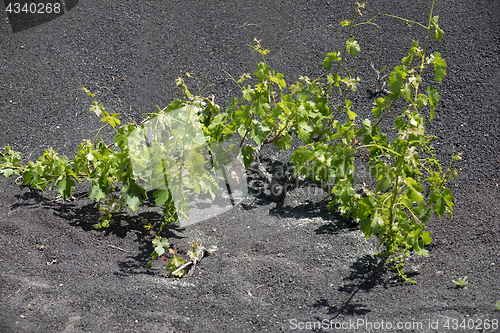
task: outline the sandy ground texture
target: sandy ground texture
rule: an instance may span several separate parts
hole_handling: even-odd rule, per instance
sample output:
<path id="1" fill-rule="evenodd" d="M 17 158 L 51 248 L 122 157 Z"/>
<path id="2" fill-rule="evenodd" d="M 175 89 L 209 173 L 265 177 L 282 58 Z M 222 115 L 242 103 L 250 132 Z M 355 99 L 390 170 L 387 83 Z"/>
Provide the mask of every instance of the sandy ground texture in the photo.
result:
<path id="1" fill-rule="evenodd" d="M 437 0 L 434 10 L 445 33 L 442 42 L 431 41 L 429 51 L 439 51 L 448 63 L 446 79 L 436 87 L 442 96 L 435 120 L 427 126 L 429 133 L 439 137 L 434 144 L 439 159 L 446 164 L 454 150 L 463 152 L 457 180 L 450 184 L 456 197 L 454 218 L 433 219 L 427 224 L 434 238 L 426 258 L 412 257 L 406 267 L 417 285 L 406 284 L 374 259 L 375 241 L 366 240 L 356 225 L 327 210 L 321 196 L 293 190 L 282 203 L 275 203 L 264 193 L 251 192 L 244 202 L 222 215 L 184 228 L 174 227 L 164 235 L 184 254 L 193 240 L 201 242 L 214 253 L 200 262 L 193 276 L 182 280 L 167 279 L 162 261 L 146 267 L 151 250 L 151 234 L 135 225 L 143 212 L 121 216 L 119 228 L 104 232 L 91 229 L 98 212 L 86 196 L 87 184 L 75 192 L 76 200 L 62 204 L 15 185 L 14 179 L 0 178 L 0 332 L 292 332 L 296 331 L 407 332 L 499 332 L 491 325 L 500 318 L 494 304 L 500 300 L 500 93 L 500 0 Z M 349 18 L 356 2 L 327 0 L 219 1 L 129 1 L 66 1 L 67 12 L 31 25 L 7 14 L 0 3 L 0 147 L 10 145 L 23 153 L 23 159 L 34 159 L 49 147 L 72 157 L 80 140 L 95 137 L 90 132 L 103 124 L 88 109 L 91 101 L 78 88 L 82 85 L 97 93 L 107 110 L 138 120 L 177 97 L 172 81 L 185 72 L 197 73 L 191 87 L 195 91 L 201 88 L 201 72 L 217 102 L 225 109 L 240 92 L 224 71 L 236 76 L 254 71 L 261 58 L 248 47 L 256 36 L 270 52 L 267 59 L 273 69 L 284 74 L 288 83 L 303 75 L 316 77 L 324 73 L 321 62 L 327 53 L 342 48 L 346 32 L 338 23 Z M 423 42 L 425 31 L 416 24 L 409 25 L 384 13 L 427 23 L 430 1 L 390 1 L 369 1 L 363 16 L 367 19 L 381 12 L 376 21 L 380 28 L 370 25 L 357 26 L 354 33 L 362 49 L 357 65 L 362 87 L 350 97 L 359 116 L 368 118 L 374 97 L 368 92 L 377 81 L 369 60 L 378 68 L 397 65 L 406 54 L 413 38 Z M 267 149 L 263 152 L 268 164 L 286 162 L 287 154 Z M 451 280 L 468 275 L 467 288 L 457 289 Z"/>

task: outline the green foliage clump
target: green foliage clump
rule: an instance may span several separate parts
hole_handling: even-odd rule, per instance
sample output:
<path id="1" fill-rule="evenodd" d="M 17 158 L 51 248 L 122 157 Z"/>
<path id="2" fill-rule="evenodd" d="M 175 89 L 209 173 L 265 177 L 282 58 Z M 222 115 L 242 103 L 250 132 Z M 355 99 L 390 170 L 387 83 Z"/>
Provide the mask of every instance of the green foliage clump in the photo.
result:
<path id="1" fill-rule="evenodd" d="M 155 204 L 162 207 L 164 217 L 159 225 L 147 225 L 160 233 L 163 227 L 188 215 L 185 189 L 192 189 L 197 193 L 217 194 L 217 182 L 212 176 L 201 171 L 206 163 L 199 148 L 208 147 L 207 155 L 215 157 L 214 144 L 232 142 L 222 160 L 210 159 L 209 169 L 241 155 L 245 169 L 256 163 L 271 187 L 274 199 L 283 199 L 293 183 L 303 185 L 319 185 L 327 192 L 328 210 L 336 209 L 345 217 L 356 221 L 367 238 L 373 235 L 378 237 L 378 247 L 384 247 L 379 254 L 404 280 L 414 283 L 403 271 L 404 264 L 412 252 L 425 257 L 428 253 L 424 246 L 433 242 L 426 225 L 431 216 L 452 215 L 454 200 L 451 190 L 446 186 L 449 180 L 457 177 L 455 162 L 461 159 L 460 154 L 454 155 L 448 168 L 444 169 L 436 158 L 431 142 L 436 137 L 426 134 L 425 122 L 434 120 L 441 96 L 433 85 L 424 85 L 422 72 L 430 67 L 434 72 L 434 81 L 439 84 L 446 75 L 447 64 L 439 52 L 426 54 L 432 28 L 434 38 L 440 42 L 444 33 L 438 24 L 438 16 L 432 16 L 433 2 L 427 26 L 404 19 L 424 27 L 427 32 L 423 45 L 413 40 L 407 53 L 388 75 L 387 90 L 380 89 L 371 109 L 372 117 L 359 121 L 355 106 L 348 97 L 357 90 L 360 80 L 346 64 L 347 57 L 358 57 L 362 49 L 351 32 L 354 27 L 365 24 L 376 25 L 373 18 L 365 22 L 355 23 L 365 5 L 357 3 L 352 18 L 340 23 L 348 29 L 344 49 L 328 53 L 322 62 L 326 73 L 318 78 L 301 77 L 291 85 L 286 83 L 283 73 L 276 73 L 266 61 L 267 51 L 256 38 L 250 47 L 263 57 L 253 74 L 244 74 L 237 78 L 230 77 L 241 88 L 241 96 L 232 98 L 229 106 L 223 112 L 212 97 L 195 96 L 189 91 L 185 80 L 193 75 L 189 72 L 175 81 L 181 97 L 153 113 L 142 123 L 128 122 L 122 125 L 118 114 L 109 114 L 88 89 L 81 87 L 93 101 L 90 110 L 116 132 L 113 143 L 106 144 L 103 140 L 86 140 L 80 144 L 73 161 L 49 149 L 36 161 L 21 165 L 21 154 L 6 146 L 0 156 L 0 173 L 6 176 L 19 175 L 23 185 L 42 191 L 55 187 L 65 201 L 69 197 L 77 182 L 90 181 L 89 198 L 98 202 L 103 215 L 95 228 L 105 228 L 113 225 L 113 214 L 127 207 L 134 212 L 147 198 L 147 190 L 139 181 L 132 164 L 144 171 L 149 170 L 142 157 L 150 160 L 172 150 L 173 144 L 188 153 L 177 159 L 158 158 L 151 172 L 141 172 L 139 178 L 150 184 L 165 184 L 165 188 L 157 188 L 153 194 Z M 259 158 L 262 147 L 271 143 L 280 150 L 289 150 L 297 138 L 303 144 L 290 155 L 293 172 L 284 186 L 262 167 Z M 369 151 L 368 170 L 376 183 L 374 188 L 363 188 L 362 194 L 355 191 L 355 159 L 359 150 Z M 156 123 L 152 131 L 155 139 L 145 144 L 144 150 L 134 151 L 141 144 L 133 133 L 147 128 L 146 121 Z M 153 260 L 169 252 L 168 240 L 155 234 Z M 166 270 L 179 277 L 185 273 L 177 268 L 185 264 L 175 250 Z M 380 125 L 389 113 L 395 113 L 397 105 L 403 105 L 395 119 L 392 133 L 384 133 Z M 174 116 L 182 108 L 191 110 L 182 120 L 182 126 L 174 127 Z M 167 179 L 167 173 L 176 173 L 178 182 Z M 163 140 L 171 134 L 175 140 Z M 198 132 L 204 133 L 202 138 L 197 137 Z"/>
<path id="2" fill-rule="evenodd" d="M 461 288 L 465 287 L 465 286 L 468 282 L 468 278 L 469 277 L 465 276 L 462 278 L 457 278 L 457 280 L 452 280 L 452 282 L 456 284 L 457 287 Z"/>

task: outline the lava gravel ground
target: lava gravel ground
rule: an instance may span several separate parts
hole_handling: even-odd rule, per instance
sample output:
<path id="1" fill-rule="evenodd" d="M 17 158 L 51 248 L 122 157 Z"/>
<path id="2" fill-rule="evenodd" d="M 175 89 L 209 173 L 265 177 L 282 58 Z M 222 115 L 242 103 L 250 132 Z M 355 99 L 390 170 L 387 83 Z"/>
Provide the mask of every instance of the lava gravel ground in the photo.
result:
<path id="1" fill-rule="evenodd" d="M 150 270 L 145 266 L 151 251 L 150 234 L 134 226 L 143 213 L 122 215 L 120 228 L 102 232 L 91 229 L 98 212 L 86 196 L 87 184 L 75 191 L 76 201 L 61 204 L 16 185 L 13 178 L 0 180 L 0 332 L 292 332 L 296 331 L 409 332 L 493 332 L 500 315 L 494 304 L 500 300 L 500 90 L 500 0 L 437 0 L 434 10 L 445 33 L 442 42 L 430 41 L 429 52 L 440 52 L 448 64 L 446 79 L 436 86 L 442 97 L 435 120 L 427 125 L 428 133 L 438 136 L 434 144 L 438 157 L 445 165 L 454 151 L 463 153 L 457 180 L 450 183 L 456 200 L 453 219 L 432 220 L 427 224 L 434 237 L 427 257 L 412 257 L 407 264 L 409 275 L 417 284 L 404 283 L 374 259 L 375 239 L 366 240 L 357 226 L 326 210 L 326 204 L 316 195 L 295 190 L 281 203 L 272 202 L 265 193 L 251 192 L 244 202 L 218 217 L 188 226 L 171 228 L 166 236 L 184 254 L 191 242 L 198 241 L 214 251 L 212 255 L 202 259 L 193 276 L 181 280 L 167 279 L 163 262 L 156 262 Z M 97 93 L 107 110 L 138 121 L 178 96 L 173 79 L 189 71 L 197 75 L 188 82 L 193 92 L 198 93 L 202 84 L 215 84 L 206 89 L 224 109 L 240 92 L 225 72 L 236 76 L 254 71 L 261 58 L 248 47 L 256 36 L 270 52 L 266 61 L 290 83 L 302 75 L 317 77 L 323 74 L 322 61 L 326 54 L 342 47 L 347 31 L 337 23 L 351 16 L 355 2 L 326 0 L 207 1 L 66 1 L 68 12 L 44 23 L 27 27 L 10 22 L 1 3 L 0 23 L 0 147 L 10 145 L 23 153 L 23 159 L 34 159 L 50 147 L 72 157 L 80 140 L 94 137 L 102 123 L 88 109 L 91 100 L 78 88 L 82 85 Z M 425 29 L 382 14 L 391 14 L 426 24 L 431 1 L 390 1 L 370 1 L 363 13 L 366 20 L 380 12 L 375 25 L 360 25 L 353 30 L 362 50 L 356 65 L 363 85 L 350 98 L 360 118 L 369 117 L 373 97 L 369 92 L 377 81 L 369 60 L 378 68 L 397 65 L 406 54 L 413 37 L 423 43 Z M 267 149 L 263 153 L 269 163 L 284 163 L 287 154 Z M 464 289 L 456 288 L 452 280 L 468 275 L 469 282 Z M 113 134 L 104 130 L 99 134 L 109 141 Z"/>

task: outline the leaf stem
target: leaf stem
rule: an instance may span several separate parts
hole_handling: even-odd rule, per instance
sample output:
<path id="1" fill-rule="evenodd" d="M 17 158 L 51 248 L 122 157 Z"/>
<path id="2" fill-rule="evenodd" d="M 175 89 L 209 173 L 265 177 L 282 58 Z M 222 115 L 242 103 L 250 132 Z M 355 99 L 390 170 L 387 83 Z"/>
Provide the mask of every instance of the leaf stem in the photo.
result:
<path id="1" fill-rule="evenodd" d="M 422 73 L 424 68 L 425 56 L 429 36 L 431 28 L 432 17 L 435 0 L 433 0 L 432 3 L 429 17 L 428 26 L 426 27 L 427 31 L 427 32 L 422 53 L 422 58 L 420 67 L 420 71 L 419 75 L 421 76 Z M 419 85 L 417 82 L 415 89 L 415 99 L 417 98 L 418 94 Z"/>

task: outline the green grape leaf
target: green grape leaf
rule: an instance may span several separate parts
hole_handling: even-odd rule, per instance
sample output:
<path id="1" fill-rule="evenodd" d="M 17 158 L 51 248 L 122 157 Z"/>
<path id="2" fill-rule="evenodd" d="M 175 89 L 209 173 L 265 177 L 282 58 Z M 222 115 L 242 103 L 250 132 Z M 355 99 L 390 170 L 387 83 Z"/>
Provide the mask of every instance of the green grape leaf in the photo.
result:
<path id="1" fill-rule="evenodd" d="M 251 88 L 251 86 L 248 86 L 248 88 L 242 90 L 242 92 L 243 98 L 249 102 L 251 102 L 253 94 L 255 93 L 254 89 Z M 232 108 L 234 108 L 234 105 L 232 105 Z"/>
<path id="2" fill-rule="evenodd" d="M 267 65 L 263 63 L 259 63 L 258 65 L 258 69 L 254 74 L 257 78 L 259 82 L 261 82 L 265 80 L 269 73 L 269 71 L 270 67 Z"/>
<path id="3" fill-rule="evenodd" d="M 442 41 L 441 40 L 444 34 L 444 31 L 438 26 L 436 26 L 436 29 L 434 35 L 433 33 L 434 38 L 438 40 L 438 41 Z"/>
<path id="4" fill-rule="evenodd" d="M 404 99 L 409 103 L 411 103 L 412 96 L 412 92 L 410 88 L 410 85 L 404 85 L 401 91 L 401 93 Z"/>
<path id="5" fill-rule="evenodd" d="M 421 108 L 427 105 L 427 96 L 423 94 L 418 94 L 417 98 L 415 100 L 416 105 L 417 103 L 418 108 Z"/>
<path id="6" fill-rule="evenodd" d="M 355 120 L 355 119 L 357 116 L 357 114 L 349 110 L 347 110 L 347 114 L 348 114 L 350 120 Z"/>
<path id="7" fill-rule="evenodd" d="M 99 104 L 95 103 L 94 104 L 90 106 L 89 111 L 94 113 L 98 116 L 101 116 L 102 114 L 102 110 L 104 110 L 104 107 L 102 103 Z"/>
<path id="8" fill-rule="evenodd" d="M 147 196 L 146 190 L 139 186 L 132 180 L 127 180 L 129 181 L 123 183 L 127 185 L 122 189 L 122 193 L 126 194 L 126 196 L 124 202 L 133 212 L 137 211 L 138 207 L 138 205 L 142 203 L 142 198 L 138 195 L 141 194 L 145 199 Z"/>
<path id="9" fill-rule="evenodd" d="M 333 78 L 333 84 L 338 87 L 340 87 L 340 82 L 341 78 L 339 74 L 337 72 Z"/>
<path id="10" fill-rule="evenodd" d="M 436 82 L 441 82 L 445 76 L 446 72 L 445 67 L 447 67 L 446 61 L 445 60 L 441 58 L 441 53 L 437 52 L 433 52 L 434 60 L 434 67 L 435 73 L 434 78 Z"/>
<path id="11" fill-rule="evenodd" d="M 155 203 L 157 206 L 161 206 L 162 205 L 166 202 L 171 199 L 171 194 L 169 189 L 168 188 L 166 189 L 159 189 L 157 190 L 153 193 L 153 197 L 155 198 Z"/>
<path id="12" fill-rule="evenodd" d="M 349 53 L 355 57 L 357 57 L 360 51 L 360 47 L 358 43 L 354 40 L 354 36 L 350 39 L 352 40 L 346 41 L 346 46 Z"/>
<path id="13" fill-rule="evenodd" d="M 443 196 L 437 188 L 431 195 L 431 197 L 429 201 L 430 204 L 435 203 L 433 209 L 433 210 L 438 216 L 444 214 L 445 210 L 445 202 Z"/>
<path id="14" fill-rule="evenodd" d="M 455 198 L 454 198 L 450 189 L 446 188 L 444 188 L 442 192 L 442 195 L 443 199 L 446 203 L 451 210 L 453 207 Z"/>
<path id="15" fill-rule="evenodd" d="M 234 96 L 231 100 L 231 105 L 226 108 L 226 112 L 231 113 L 232 113 L 239 102 L 239 99 L 235 97 Z"/>
<path id="16" fill-rule="evenodd" d="M 308 124 L 306 120 L 301 120 L 303 121 L 299 121 L 298 124 L 303 131 L 307 131 L 308 132 L 313 131 L 313 129 Z"/>
<path id="17" fill-rule="evenodd" d="M 167 238 L 164 238 L 160 236 L 157 236 L 152 242 L 154 249 L 155 253 L 156 251 L 157 256 L 160 256 L 164 254 L 166 249 L 167 250 L 170 246 L 170 245 Z"/>
<path id="18" fill-rule="evenodd" d="M 135 126 L 129 123 L 118 129 L 118 134 L 114 138 L 114 140 L 119 148 L 123 151 L 128 143 L 128 138 L 130 134 L 134 129 L 135 131 Z"/>
<path id="19" fill-rule="evenodd" d="M 389 87 L 391 87 L 390 94 L 391 99 L 395 100 L 399 98 L 401 92 L 401 88 L 405 79 L 407 75 L 408 74 L 403 71 L 407 68 L 404 66 L 399 66 L 395 67 L 395 72 L 391 72 L 388 84 Z"/>
<path id="20" fill-rule="evenodd" d="M 128 193 L 126 197 L 124 202 L 132 211 L 136 212 L 141 201 L 140 197 L 136 194 L 138 193 L 132 194 Z"/>
<path id="21" fill-rule="evenodd" d="M 323 67 L 328 71 L 331 69 L 332 63 L 339 60 L 339 51 L 338 51 L 334 53 L 331 53 L 333 52 L 328 53 L 326 58 L 324 58 L 323 63 Z"/>
<path id="22" fill-rule="evenodd" d="M 0 172 L 7 178 L 13 174 L 20 174 L 20 170 L 18 168 L 22 166 L 19 164 L 21 153 L 12 150 L 10 146 L 5 146 L 3 155 L 0 152 L 0 164 L 1 162 Z"/>
<path id="23" fill-rule="evenodd" d="M 334 80 L 332 72 L 331 74 L 330 72 L 327 76 L 328 83 L 332 84 L 333 82 L 334 84 Z"/>
<path id="24" fill-rule="evenodd" d="M 152 264 L 157 258 L 158 257 L 157 253 L 153 251 L 151 255 L 152 259 L 148 261 L 147 262 L 147 267 L 150 268 Z"/>
<path id="25" fill-rule="evenodd" d="M 342 203 L 347 204 L 350 200 L 353 194 L 354 196 L 355 192 L 350 186 L 343 186 L 340 194 L 338 197 L 341 199 Z"/>
<path id="26" fill-rule="evenodd" d="M 253 146 L 246 145 L 241 151 L 243 158 L 244 165 L 246 169 L 247 169 L 254 160 L 253 152 L 255 151 L 255 148 L 251 147 Z"/>
<path id="27" fill-rule="evenodd" d="M 370 217 L 371 230 L 373 234 L 377 234 L 379 231 L 382 226 L 383 228 L 384 223 L 383 219 L 380 216 L 377 211 Z"/>
<path id="28" fill-rule="evenodd" d="M 108 119 L 109 124 L 113 127 L 117 127 L 116 126 L 121 124 L 120 120 L 118 118 L 119 114 L 117 113 L 113 113 Z"/>
<path id="29" fill-rule="evenodd" d="M 438 103 L 441 99 L 441 97 L 437 91 L 435 87 L 429 86 L 431 87 L 427 87 L 427 93 L 429 96 L 429 104 L 432 106 L 437 106 Z"/>
<path id="30" fill-rule="evenodd" d="M 406 218 L 398 218 L 398 225 L 400 229 L 401 229 L 407 233 L 409 233 L 411 229 L 409 222 L 410 221 Z"/>
<path id="31" fill-rule="evenodd" d="M 364 197 L 357 203 L 359 204 L 358 208 L 355 213 L 355 217 L 359 218 L 362 220 L 366 219 L 366 218 L 372 214 L 372 211 L 374 207 L 373 198 L 371 197 Z"/>
<path id="32" fill-rule="evenodd" d="M 73 179 L 72 180 L 70 176 L 65 173 L 60 176 L 56 182 L 56 184 L 58 187 L 58 192 L 62 197 L 64 201 L 68 199 L 70 196 L 72 191 L 75 187 L 75 183 Z"/>
<path id="33" fill-rule="evenodd" d="M 276 147 L 280 150 L 286 150 L 290 149 L 293 138 L 287 133 L 283 135 L 282 135 L 276 139 L 273 142 Z"/>
<path id="34" fill-rule="evenodd" d="M 434 187 L 436 187 L 442 180 L 439 173 L 437 172 L 433 172 L 431 176 L 425 179 L 425 182 L 429 182 Z"/>
<path id="35" fill-rule="evenodd" d="M 418 244 L 418 242 L 416 245 L 415 236 L 413 234 L 409 234 L 406 238 L 405 243 L 409 245 L 415 250 L 417 248 Z"/>
<path id="36" fill-rule="evenodd" d="M 419 246 L 417 253 L 418 255 L 423 256 L 427 256 L 428 254 L 428 250 L 424 249 L 426 248 L 420 247 Z"/>
<path id="37" fill-rule="evenodd" d="M 408 197 L 415 202 L 419 202 L 423 200 L 423 196 L 421 195 L 420 191 L 422 191 L 422 186 L 416 181 L 412 178 L 411 177 L 407 177 L 406 179 L 406 183 L 409 188 L 409 190 Z"/>
<path id="38" fill-rule="evenodd" d="M 39 189 L 44 190 L 46 185 L 44 179 L 41 178 L 41 174 L 43 173 L 42 167 L 38 164 L 36 165 L 31 161 L 29 161 L 28 165 L 25 170 L 23 174 L 23 185 L 28 185 L 33 188 L 35 189 Z"/>
<path id="39" fill-rule="evenodd" d="M 422 234 L 420 236 L 425 244 L 430 244 L 432 241 L 431 232 L 422 232 Z"/>
<path id="40" fill-rule="evenodd" d="M 384 98 L 379 97 L 372 103 L 376 106 L 373 108 L 372 109 L 372 114 L 377 118 L 381 116 L 381 112 L 387 107 L 387 105 Z"/>
<path id="41" fill-rule="evenodd" d="M 388 188 L 391 184 L 391 180 L 389 177 L 385 176 L 377 183 L 376 187 L 376 191 L 379 192 L 380 192 Z"/>
<path id="42" fill-rule="evenodd" d="M 90 200 L 94 200 L 94 199 L 98 201 L 105 198 L 107 194 L 107 191 L 103 183 L 99 178 L 97 181 L 91 181 L 91 184 L 89 192 L 89 198 Z"/>
<path id="43" fill-rule="evenodd" d="M 262 144 L 268 135 L 270 131 L 270 128 L 264 125 L 260 122 L 256 120 L 253 120 L 252 137 L 257 144 L 260 145 Z"/>
<path id="44" fill-rule="evenodd" d="M 292 153 L 291 158 L 291 162 L 295 162 L 296 163 L 301 164 L 307 161 L 311 155 L 315 154 L 305 146 L 300 146 Z"/>
<path id="45" fill-rule="evenodd" d="M 192 259 L 197 258 L 197 251 L 194 249 L 192 249 L 188 251 L 187 254 L 189 257 L 190 258 Z"/>
<path id="46" fill-rule="evenodd" d="M 371 220 L 369 219 L 364 219 L 360 221 L 360 229 L 364 234 L 367 239 L 372 235 Z"/>
<path id="47" fill-rule="evenodd" d="M 191 166 L 202 166 L 206 163 L 205 158 L 202 154 L 199 153 L 199 148 L 197 147 L 193 147 L 195 148 L 190 149 L 188 155 L 189 153 L 189 160 L 191 164 Z"/>
<path id="48" fill-rule="evenodd" d="M 178 269 L 181 266 L 186 263 L 184 262 L 180 256 L 181 255 L 173 255 L 169 263 L 167 265 L 166 270 L 171 273 Z M 175 277 L 180 277 L 178 278 L 184 277 L 186 273 L 185 270 L 182 270 L 177 273 L 176 273 Z"/>
<path id="49" fill-rule="evenodd" d="M 286 83 L 284 79 L 284 75 L 282 73 L 278 73 L 274 76 L 271 76 L 271 81 L 274 82 L 280 86 L 280 88 L 284 88 L 286 87 Z M 273 73 L 274 75 L 274 72 Z"/>
<path id="50" fill-rule="evenodd" d="M 444 31 L 439 27 L 438 22 L 439 16 L 434 16 L 431 21 L 434 27 L 435 27 L 435 31 L 433 35 L 433 36 L 436 40 L 441 41 L 441 40 L 444 35 Z"/>
<path id="51" fill-rule="evenodd" d="M 240 108 L 236 109 L 233 114 L 232 119 L 235 124 L 246 124 L 251 116 L 249 112 L 249 106 L 245 105 L 241 105 Z"/>
<path id="52" fill-rule="evenodd" d="M 401 62 L 402 60 L 402 64 L 407 64 L 413 60 L 413 53 L 409 52 L 411 53 L 407 56 L 403 58 L 402 58 Z M 410 50 L 411 52 L 411 49 Z"/>
<path id="53" fill-rule="evenodd" d="M 268 103 L 264 103 L 258 102 L 252 109 L 253 113 L 258 116 L 262 118 L 264 118 L 269 111 L 270 111 L 270 107 Z"/>
<path id="54" fill-rule="evenodd" d="M 5 168 L 7 167 L 2 167 L 1 169 L 0 167 L 0 172 L 2 173 L 4 177 L 9 178 L 13 173 L 14 175 L 15 169 L 7 168 Z"/>
<path id="55" fill-rule="evenodd" d="M 389 165 L 383 164 L 376 169 L 377 176 L 377 180 L 379 181 L 376 186 L 376 191 L 379 192 L 385 190 L 391 186 L 392 182 L 391 170 L 391 166 Z"/>
<path id="56" fill-rule="evenodd" d="M 430 115 L 430 120 L 433 120 L 435 117 L 435 108 L 440 100 L 441 98 L 439 94 L 435 88 L 431 86 L 429 86 L 428 88 L 427 86 L 427 91 L 429 99 L 430 109 L 431 110 Z"/>
<path id="57" fill-rule="evenodd" d="M 407 124 L 404 117 L 402 116 L 398 116 L 400 117 L 396 117 L 395 121 L 396 129 L 400 131 L 404 130 Z"/>

